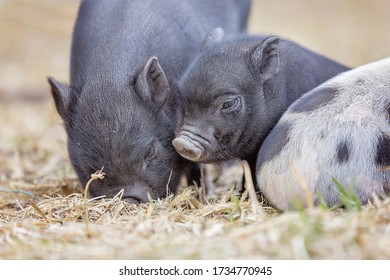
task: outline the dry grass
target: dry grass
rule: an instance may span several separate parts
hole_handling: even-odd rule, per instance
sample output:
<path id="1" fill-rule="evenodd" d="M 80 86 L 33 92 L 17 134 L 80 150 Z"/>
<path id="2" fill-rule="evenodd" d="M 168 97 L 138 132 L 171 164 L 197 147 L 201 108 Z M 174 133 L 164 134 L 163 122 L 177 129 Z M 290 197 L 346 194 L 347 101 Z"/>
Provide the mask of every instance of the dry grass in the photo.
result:
<path id="1" fill-rule="evenodd" d="M 204 190 L 183 186 L 178 195 L 136 206 L 120 201 L 120 194 L 112 199 L 84 200 L 83 192 L 67 158 L 64 132 L 51 100 L 23 101 L 21 97 L 30 99 L 49 95 L 45 77 L 49 74 L 66 81 L 69 55 L 70 36 L 78 1 L 36 0 L 33 5 L 25 0 L 0 1 L 0 35 L 4 39 L 0 45 L 0 188 L 0 259 L 263 259 L 390 259 L 390 200 L 378 201 L 360 210 L 334 211 L 318 208 L 292 213 L 280 213 L 262 203 L 254 203 L 253 194 L 246 193 L 243 197 L 236 196 L 233 189 L 243 173 L 240 167 L 234 167 L 218 179 L 219 190 L 213 198 L 204 198 Z M 366 1 L 305 1 L 255 1 L 255 9 L 251 19 L 251 31 L 282 34 L 350 65 L 358 65 L 387 55 L 390 38 L 387 29 L 390 20 L 386 13 L 389 2 L 384 0 Z"/>

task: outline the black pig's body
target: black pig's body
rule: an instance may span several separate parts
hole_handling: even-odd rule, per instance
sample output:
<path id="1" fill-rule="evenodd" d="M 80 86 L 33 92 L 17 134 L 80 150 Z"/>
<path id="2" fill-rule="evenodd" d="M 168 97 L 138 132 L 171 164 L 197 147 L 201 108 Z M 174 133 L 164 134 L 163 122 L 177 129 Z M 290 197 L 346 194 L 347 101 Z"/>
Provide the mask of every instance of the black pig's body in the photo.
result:
<path id="1" fill-rule="evenodd" d="M 153 198 L 164 197 L 168 188 L 174 193 L 186 163 L 174 150 L 171 144 L 176 129 L 179 98 L 175 89 L 175 81 L 191 61 L 200 51 L 206 34 L 215 27 L 222 25 L 231 32 L 238 32 L 245 29 L 250 3 L 249 1 L 195 1 L 167 0 L 162 1 L 88 0 L 82 2 L 80 8 L 73 36 L 71 58 L 70 86 L 66 86 L 49 77 L 53 96 L 57 109 L 63 120 L 68 137 L 68 148 L 70 159 L 82 183 L 86 183 L 91 173 L 104 167 L 105 178 L 91 186 L 90 192 L 92 196 L 112 196 L 124 189 L 124 197 L 132 201 L 148 201 L 147 192 Z"/>
<path id="2" fill-rule="evenodd" d="M 284 40 L 274 36 L 251 36 L 245 35 L 222 39 L 223 31 L 216 29 L 210 35 L 204 50 L 192 63 L 180 81 L 180 89 L 183 95 L 183 110 L 184 114 L 180 133 L 173 143 L 177 151 L 186 158 L 193 161 L 210 163 L 235 158 L 245 159 L 249 161 L 254 176 L 256 157 L 261 143 L 289 105 L 303 94 L 325 81 L 348 68 L 298 45 L 290 41 Z"/>

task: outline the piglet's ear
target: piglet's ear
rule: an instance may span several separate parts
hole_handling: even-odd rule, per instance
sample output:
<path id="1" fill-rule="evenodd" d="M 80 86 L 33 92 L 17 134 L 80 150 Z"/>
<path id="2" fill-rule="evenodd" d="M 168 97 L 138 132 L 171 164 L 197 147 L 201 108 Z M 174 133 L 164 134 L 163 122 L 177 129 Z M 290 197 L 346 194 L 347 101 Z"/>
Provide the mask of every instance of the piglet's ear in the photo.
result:
<path id="1" fill-rule="evenodd" d="M 54 100 L 57 111 L 62 118 L 63 119 L 65 119 L 67 114 L 68 107 L 70 99 L 70 91 L 68 86 L 57 81 L 52 77 L 47 77 L 47 79 L 50 85 L 51 89 L 51 93 Z"/>
<path id="2" fill-rule="evenodd" d="M 157 57 L 151 57 L 146 64 L 144 68 L 139 75 L 135 84 L 136 88 L 136 92 L 140 95 L 142 99 L 157 105 L 159 107 L 163 106 L 168 96 L 170 89 L 169 84 L 164 72 L 161 67 L 158 61 Z"/>
<path id="3" fill-rule="evenodd" d="M 224 36 L 224 31 L 222 28 L 218 27 L 218 28 L 213 29 L 207 36 L 204 43 L 204 47 L 202 48 L 206 48 L 221 41 L 223 41 L 222 40 Z"/>
<path id="4" fill-rule="evenodd" d="M 263 41 L 262 43 L 254 48 L 251 55 L 251 63 L 254 68 L 256 73 L 258 73 L 263 80 L 264 81 L 269 79 L 276 75 L 279 69 L 280 58 L 279 55 L 279 46 L 280 38 L 276 36 L 272 36 Z"/>

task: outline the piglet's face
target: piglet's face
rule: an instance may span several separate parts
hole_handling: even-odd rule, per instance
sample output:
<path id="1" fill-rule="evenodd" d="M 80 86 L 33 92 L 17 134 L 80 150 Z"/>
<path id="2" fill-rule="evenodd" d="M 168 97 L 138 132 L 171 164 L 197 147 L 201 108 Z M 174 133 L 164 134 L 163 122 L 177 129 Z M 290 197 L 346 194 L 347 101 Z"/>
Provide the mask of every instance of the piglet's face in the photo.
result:
<path id="1" fill-rule="evenodd" d="M 181 129 L 177 136 L 172 143 L 179 154 L 188 160 L 205 163 L 214 162 L 235 158 L 242 158 L 253 149 L 250 139 L 261 124 L 261 120 L 257 122 L 253 121 L 260 116 L 266 116 L 266 106 L 262 92 L 263 83 L 277 71 L 277 63 L 272 58 L 264 60 L 263 51 L 272 52 L 266 48 L 275 48 L 275 37 L 271 41 L 260 44 L 252 42 L 248 45 L 238 45 L 233 42 L 218 44 L 214 47 L 206 48 L 203 52 L 191 65 L 181 80 L 180 89 L 183 98 L 182 107 Z"/>
<path id="2" fill-rule="evenodd" d="M 125 85 L 119 85 L 103 79 L 92 79 L 84 84 L 81 89 L 74 89 L 58 82 L 54 78 L 49 78 L 53 98 L 58 112 L 63 119 L 68 138 L 68 150 L 70 160 L 82 184 L 86 184 L 91 175 L 102 168 L 106 175 L 104 179 L 95 181 L 91 185 L 89 192 L 92 197 L 104 196 L 113 197 L 123 189 L 123 197 L 131 202 L 146 202 L 151 198 L 157 198 L 166 196 L 168 190 L 174 192 L 180 180 L 185 163 L 183 159 L 175 152 L 171 142 L 175 135 L 176 121 L 169 118 L 166 112 L 166 100 L 170 90 L 167 80 L 156 58 L 152 56 L 133 82 Z"/>
<path id="3" fill-rule="evenodd" d="M 176 149 L 183 157 L 195 162 L 211 162 L 221 160 L 230 157 L 232 152 L 245 128 L 246 109 L 245 99 L 240 93 L 240 89 L 236 87 L 227 85 L 225 86 L 220 86 L 211 92 L 205 90 L 204 94 L 208 99 L 199 98 L 201 99 L 185 98 L 183 105 L 183 123 L 180 131 L 176 139 L 174 139 L 173 144 Z"/>

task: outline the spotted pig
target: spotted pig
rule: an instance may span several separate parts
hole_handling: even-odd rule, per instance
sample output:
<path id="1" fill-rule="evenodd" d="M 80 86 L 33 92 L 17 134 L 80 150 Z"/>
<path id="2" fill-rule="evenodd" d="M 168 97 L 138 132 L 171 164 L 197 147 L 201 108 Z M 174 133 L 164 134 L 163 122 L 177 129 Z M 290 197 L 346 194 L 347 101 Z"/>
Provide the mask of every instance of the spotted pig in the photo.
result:
<path id="1" fill-rule="evenodd" d="M 341 202 L 339 192 L 333 179 L 339 182 L 344 189 L 353 191 L 362 203 L 366 203 L 375 194 L 380 197 L 388 195 L 390 191 L 390 159 L 390 57 L 346 72 L 322 84 L 303 96 L 290 106 L 264 141 L 257 158 L 256 176 L 260 189 L 273 205 L 282 210 L 291 209 L 298 205 L 307 206 L 312 202 L 316 205 L 322 200 L 329 206 L 339 206 Z"/>

